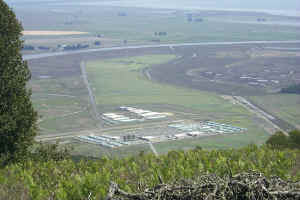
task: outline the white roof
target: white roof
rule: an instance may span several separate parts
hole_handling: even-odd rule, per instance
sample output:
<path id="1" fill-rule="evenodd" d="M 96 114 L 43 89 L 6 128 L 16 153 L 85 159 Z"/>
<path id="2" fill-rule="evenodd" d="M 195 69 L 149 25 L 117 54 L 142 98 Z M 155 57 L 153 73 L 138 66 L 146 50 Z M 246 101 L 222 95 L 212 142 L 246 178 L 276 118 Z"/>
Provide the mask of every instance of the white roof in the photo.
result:
<path id="1" fill-rule="evenodd" d="M 161 115 L 161 113 L 154 112 L 151 112 L 147 113 L 141 115 L 145 117 L 148 116 Z"/>
<path id="2" fill-rule="evenodd" d="M 177 134 L 174 136 L 179 137 L 183 137 L 187 136 L 186 133 L 180 133 L 182 134 Z"/>
<path id="3" fill-rule="evenodd" d="M 165 118 L 167 116 L 157 115 L 156 116 L 146 117 L 146 119 L 156 119 Z"/>
<path id="4" fill-rule="evenodd" d="M 118 121 L 125 122 L 129 122 L 136 121 L 136 119 L 121 119 Z"/>
<path id="5" fill-rule="evenodd" d="M 190 132 L 187 134 L 194 135 L 200 135 L 204 133 L 197 131 L 192 131 L 194 132 Z"/>
<path id="6" fill-rule="evenodd" d="M 112 118 L 115 120 L 121 121 L 122 120 L 128 120 L 130 118 L 126 117 L 120 117 L 116 118 Z"/>
<path id="7" fill-rule="evenodd" d="M 105 113 L 102 115 L 107 116 L 113 116 L 117 114 L 113 113 Z"/>

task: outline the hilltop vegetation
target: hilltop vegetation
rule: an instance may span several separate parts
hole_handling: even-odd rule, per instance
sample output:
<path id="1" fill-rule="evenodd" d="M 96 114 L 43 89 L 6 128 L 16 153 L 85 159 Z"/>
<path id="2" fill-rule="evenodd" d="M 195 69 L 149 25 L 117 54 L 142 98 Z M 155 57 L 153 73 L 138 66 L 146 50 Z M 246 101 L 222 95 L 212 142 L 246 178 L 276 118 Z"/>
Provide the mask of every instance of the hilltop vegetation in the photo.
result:
<path id="1" fill-rule="evenodd" d="M 300 131 L 296 130 L 289 132 L 288 135 L 283 134 L 285 133 L 279 132 L 278 132 L 273 135 L 268 139 L 266 143 L 272 147 L 274 148 L 281 149 L 289 148 L 292 149 L 300 149 Z"/>
<path id="2" fill-rule="evenodd" d="M 172 151 L 167 154 L 157 156 L 141 152 L 138 156 L 119 159 L 102 157 L 96 161 L 88 158 L 77 161 L 72 160 L 67 149 L 60 150 L 57 145 L 34 145 L 34 139 L 37 129 L 37 114 L 34 110 L 30 99 L 31 93 L 26 87 L 26 83 L 31 76 L 26 63 L 22 59 L 20 52 L 23 43 L 20 39 L 22 29 L 14 14 L 2 0 L 0 0 L 0 100 L 0 183 L 0 200 L 31 199 L 42 200 L 46 199 L 59 200 L 103 199 L 107 196 L 111 181 L 116 182 L 120 188 L 132 193 L 136 193 L 161 183 L 170 183 L 180 179 L 187 179 L 194 180 L 207 174 L 215 174 L 222 177 L 228 177 L 242 172 L 255 170 L 269 177 L 274 175 L 286 180 L 300 181 L 300 173 L 297 164 L 297 157 L 300 153 L 300 133 L 296 131 L 291 132 L 289 137 L 277 134 L 270 138 L 268 142 L 270 146 L 264 145 L 260 147 L 253 145 L 239 149 L 215 150 L 210 151 L 204 150 L 200 147 L 189 151 Z M 133 72 L 141 68 L 140 64 L 131 63 Z M 130 72 L 124 71 L 123 78 L 130 74 Z M 128 76 L 128 82 L 133 79 Z M 215 101 L 221 101 L 214 97 Z M 123 68 L 122 64 L 118 65 Z M 151 83 L 143 83 L 147 85 Z"/>
<path id="3" fill-rule="evenodd" d="M 83 160 L 79 162 L 75 162 L 69 159 L 61 160 L 38 161 L 28 160 L 22 163 L 14 164 L 0 170 L 0 196 L 10 199 L 18 199 L 22 195 L 28 199 L 57 199 L 61 200 L 74 199 L 72 200 L 86 199 L 89 195 L 91 199 L 104 199 L 108 192 L 110 181 L 114 181 L 124 190 L 128 192 L 138 192 L 143 190 L 147 187 L 153 187 L 161 182 L 161 178 L 166 184 L 181 179 L 189 179 L 193 180 L 202 175 L 213 173 L 222 177 L 232 173 L 233 175 L 251 170 L 262 172 L 268 177 L 273 176 L 278 176 L 283 179 L 287 180 L 300 180 L 300 172 L 295 169 L 298 150 L 274 150 L 266 146 L 258 147 L 254 145 L 249 146 L 238 150 L 234 149 L 215 151 L 206 151 L 199 148 L 189 151 L 172 151 L 167 154 L 156 157 L 152 154 L 144 154 L 141 152 L 139 156 L 120 159 L 111 159 L 104 157 L 98 160 Z"/>

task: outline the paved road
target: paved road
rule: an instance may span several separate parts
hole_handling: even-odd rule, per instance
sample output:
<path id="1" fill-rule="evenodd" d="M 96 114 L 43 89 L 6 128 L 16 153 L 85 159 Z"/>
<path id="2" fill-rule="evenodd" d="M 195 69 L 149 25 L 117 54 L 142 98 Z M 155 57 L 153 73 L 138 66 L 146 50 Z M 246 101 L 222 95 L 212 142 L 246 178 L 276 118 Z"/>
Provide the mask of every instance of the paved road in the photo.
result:
<path id="1" fill-rule="evenodd" d="M 167 125 L 168 124 L 173 123 L 173 120 L 168 120 L 166 121 L 162 121 L 150 122 L 138 124 L 126 125 L 126 124 L 114 127 L 103 128 L 93 129 L 84 130 L 71 132 L 59 133 L 53 133 L 42 135 L 36 136 L 35 140 L 38 141 L 48 141 L 61 139 L 66 138 L 71 138 L 75 136 L 84 135 L 90 135 L 91 133 L 98 134 L 106 134 L 113 133 L 118 132 L 116 133 L 124 132 L 133 131 L 147 128 L 160 127 L 163 125 Z"/>
<path id="2" fill-rule="evenodd" d="M 81 71 L 82 73 L 82 77 L 85 84 L 87 88 L 89 95 L 90 102 L 92 109 L 93 115 L 98 122 L 99 120 L 99 123 L 97 123 L 99 128 L 102 127 L 101 122 L 102 120 L 99 113 L 98 113 L 96 104 L 94 94 L 93 96 L 93 92 L 88 81 L 87 75 L 85 67 L 85 63 L 83 60 L 80 64 Z"/>
<path id="3" fill-rule="evenodd" d="M 300 43 L 300 40 L 294 40 L 292 41 L 250 41 L 230 42 L 209 42 L 189 43 L 185 43 L 165 44 L 145 45 L 133 46 L 129 46 L 113 47 L 107 48 L 89 49 L 72 51 L 54 52 L 37 54 L 33 54 L 23 55 L 23 59 L 26 60 L 41 59 L 39 58 L 51 57 L 67 55 L 72 55 L 84 53 L 94 52 L 109 51 L 118 50 L 135 49 L 152 48 L 167 47 L 171 47 L 192 46 L 200 46 L 221 45 L 233 45 L 254 44 L 291 44 Z"/>
<path id="4" fill-rule="evenodd" d="M 150 147 L 150 148 L 156 157 L 157 155 L 158 157 L 158 154 L 155 148 L 151 142 L 148 142 L 148 143 Z"/>
<path id="5" fill-rule="evenodd" d="M 258 107 L 254 105 L 246 99 L 244 97 L 238 96 L 234 96 L 233 98 L 242 106 L 244 107 L 251 112 L 252 112 L 269 123 L 269 124 L 273 126 L 275 130 L 279 130 L 280 131 L 287 136 L 289 136 L 287 132 L 281 128 L 271 120 L 275 120 L 275 117 L 267 113 Z M 272 132 L 271 134 L 273 134 Z"/>

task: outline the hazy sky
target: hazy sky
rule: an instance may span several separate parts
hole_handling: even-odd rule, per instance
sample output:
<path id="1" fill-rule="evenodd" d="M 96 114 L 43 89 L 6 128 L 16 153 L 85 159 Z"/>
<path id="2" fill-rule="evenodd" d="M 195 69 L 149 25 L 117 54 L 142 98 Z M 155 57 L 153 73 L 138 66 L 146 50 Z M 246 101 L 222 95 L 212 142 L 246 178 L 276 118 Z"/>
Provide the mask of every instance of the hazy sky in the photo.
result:
<path id="1" fill-rule="evenodd" d="M 84 5 L 102 5 L 125 6 L 146 7 L 157 8 L 161 8 L 184 9 L 231 9 L 254 10 L 280 10 L 299 11 L 300 16 L 300 0 L 4 0 L 8 3 L 11 2 L 15 3 L 26 2 L 44 2 L 48 4 L 52 2 L 59 4 L 71 4 L 75 5 L 79 4 Z"/>

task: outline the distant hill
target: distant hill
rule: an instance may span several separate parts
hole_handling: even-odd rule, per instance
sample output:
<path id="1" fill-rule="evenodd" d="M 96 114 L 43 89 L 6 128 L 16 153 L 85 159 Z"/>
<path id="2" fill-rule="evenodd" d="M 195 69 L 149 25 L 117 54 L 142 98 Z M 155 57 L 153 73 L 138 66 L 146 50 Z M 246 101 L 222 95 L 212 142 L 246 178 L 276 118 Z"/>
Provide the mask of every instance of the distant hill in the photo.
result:
<path id="1" fill-rule="evenodd" d="M 9 3 L 35 2 L 42 3 L 47 2 L 45 3 L 52 2 L 60 2 L 64 4 L 72 3 L 76 2 L 92 4 L 95 3 L 95 5 L 101 5 L 101 3 L 108 5 L 131 7 L 131 6 L 138 7 L 172 8 L 173 9 L 177 8 L 181 9 L 183 8 L 188 9 L 192 8 L 201 9 L 209 8 L 218 9 L 231 9 L 254 10 L 294 10 L 292 11 L 300 10 L 299 0 L 285 0 L 283 4 L 281 0 L 263 0 L 265 1 L 257 0 L 244 0 L 241 4 L 241 0 L 187 0 L 183 1 L 167 0 L 162 1 L 158 0 L 88 0 L 90 1 L 82 0 L 5 0 Z"/>

